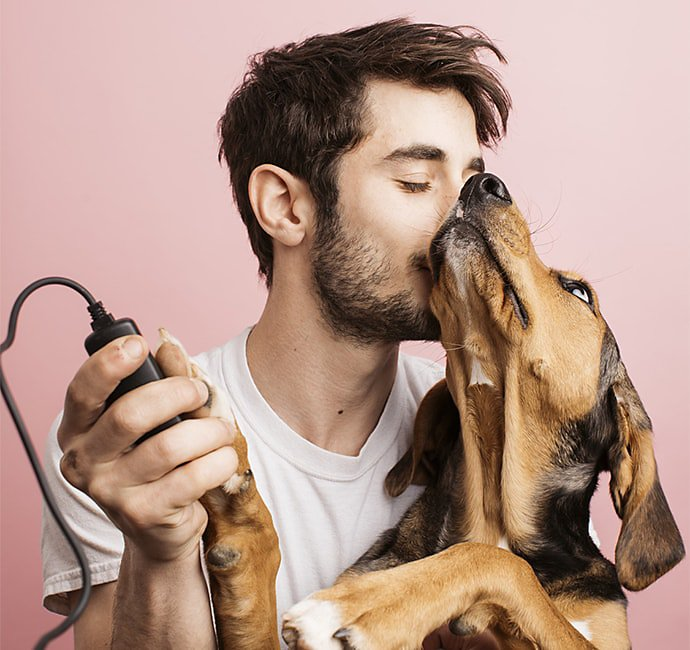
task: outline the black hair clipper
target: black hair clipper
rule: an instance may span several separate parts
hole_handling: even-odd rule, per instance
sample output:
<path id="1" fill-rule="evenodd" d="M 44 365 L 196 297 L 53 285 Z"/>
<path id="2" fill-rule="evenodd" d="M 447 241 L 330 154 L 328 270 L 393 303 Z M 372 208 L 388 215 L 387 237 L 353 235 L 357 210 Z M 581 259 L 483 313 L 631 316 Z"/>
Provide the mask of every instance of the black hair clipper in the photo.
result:
<path id="1" fill-rule="evenodd" d="M 98 350 L 116 338 L 129 335 L 142 335 L 134 321 L 129 318 L 114 319 L 112 315 L 105 311 L 100 301 L 89 308 L 92 318 L 91 326 L 94 331 L 85 340 L 85 348 L 90 356 Z M 106 409 L 122 395 L 144 384 L 164 378 L 160 369 L 150 352 L 143 364 L 132 374 L 121 381 L 116 388 L 106 400 Z M 182 421 L 178 415 L 141 436 L 134 444 L 136 445 L 173 425 Z"/>

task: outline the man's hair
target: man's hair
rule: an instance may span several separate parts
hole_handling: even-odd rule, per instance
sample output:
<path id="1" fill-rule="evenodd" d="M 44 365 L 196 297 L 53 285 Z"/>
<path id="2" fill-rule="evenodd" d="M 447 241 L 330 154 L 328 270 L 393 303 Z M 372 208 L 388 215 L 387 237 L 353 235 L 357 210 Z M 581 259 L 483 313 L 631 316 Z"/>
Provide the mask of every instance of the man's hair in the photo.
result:
<path id="1" fill-rule="evenodd" d="M 219 161 L 224 158 L 228 166 L 234 197 L 242 219 L 247 228 L 252 248 L 259 261 L 259 270 L 270 288 L 273 268 L 273 249 L 271 237 L 259 225 L 249 200 L 248 183 L 252 171 L 262 163 L 274 164 L 305 180 L 314 196 L 320 221 L 316 228 L 332 228 L 338 196 L 337 163 L 342 155 L 356 146 L 366 134 L 362 118 L 366 82 L 373 80 L 391 80 L 431 89 L 456 89 L 465 97 L 475 113 L 478 140 L 487 147 L 495 144 L 505 132 L 511 101 L 494 70 L 479 61 L 477 54 L 488 49 L 502 63 L 506 61 L 496 46 L 482 33 L 472 28 L 410 23 L 407 19 L 395 19 L 333 34 L 313 36 L 301 42 L 267 50 L 252 57 L 243 81 L 230 98 L 218 125 L 220 138 Z"/>

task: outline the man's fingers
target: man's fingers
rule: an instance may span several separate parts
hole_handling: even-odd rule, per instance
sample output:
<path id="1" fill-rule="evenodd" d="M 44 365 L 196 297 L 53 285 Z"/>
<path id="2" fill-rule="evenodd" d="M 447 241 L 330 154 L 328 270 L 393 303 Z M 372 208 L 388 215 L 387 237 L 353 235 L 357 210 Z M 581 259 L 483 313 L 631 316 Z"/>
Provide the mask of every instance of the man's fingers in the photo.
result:
<path id="1" fill-rule="evenodd" d="M 232 443 L 235 435 L 234 424 L 226 420 L 211 417 L 195 420 L 186 420 L 160 433 L 149 438 L 140 445 L 121 457 L 114 471 L 118 472 L 123 485 L 138 485 L 156 480 L 183 464 L 205 455 L 214 450 Z"/>
<path id="2" fill-rule="evenodd" d="M 101 414 L 105 401 L 121 380 L 132 374 L 144 361 L 148 352 L 146 341 L 141 336 L 128 336 L 113 340 L 86 360 L 78 371 L 68 387 L 65 400 L 64 414 L 58 435 L 58 443 L 64 449 L 67 438 L 88 431 Z"/>
<path id="3" fill-rule="evenodd" d="M 238 459 L 235 451 L 232 447 L 224 446 L 177 468 L 150 486 L 166 495 L 169 500 L 171 509 L 184 507 L 201 498 L 207 491 L 223 484 L 236 473 L 238 465 Z"/>
<path id="4" fill-rule="evenodd" d="M 191 411 L 204 404 L 208 397 L 208 388 L 203 382 L 185 377 L 171 377 L 145 384 L 123 395 L 102 414 L 85 443 L 85 452 L 104 461 L 113 460 L 144 434 L 177 415 Z"/>
<path id="5" fill-rule="evenodd" d="M 176 526 L 180 524 L 179 517 L 207 491 L 223 484 L 237 472 L 238 459 L 234 449 L 228 446 L 223 446 L 174 469 L 159 479 L 140 485 L 124 486 L 112 465 L 105 471 L 90 479 L 86 487 L 88 493 L 111 517 L 124 532 L 141 531 L 162 526 Z"/>

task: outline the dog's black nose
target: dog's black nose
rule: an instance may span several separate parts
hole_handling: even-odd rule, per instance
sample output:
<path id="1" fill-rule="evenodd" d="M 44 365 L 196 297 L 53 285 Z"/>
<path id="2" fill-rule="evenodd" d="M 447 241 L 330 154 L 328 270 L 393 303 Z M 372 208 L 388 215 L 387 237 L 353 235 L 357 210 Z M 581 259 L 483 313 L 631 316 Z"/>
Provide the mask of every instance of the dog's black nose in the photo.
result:
<path id="1" fill-rule="evenodd" d="M 467 209 L 470 201 L 474 201 L 483 202 L 487 200 L 499 200 L 506 203 L 512 203 L 511 197 L 504 183 L 497 176 L 487 173 L 482 173 L 471 176 L 463 187 L 460 194 L 460 199 L 465 209 Z"/>

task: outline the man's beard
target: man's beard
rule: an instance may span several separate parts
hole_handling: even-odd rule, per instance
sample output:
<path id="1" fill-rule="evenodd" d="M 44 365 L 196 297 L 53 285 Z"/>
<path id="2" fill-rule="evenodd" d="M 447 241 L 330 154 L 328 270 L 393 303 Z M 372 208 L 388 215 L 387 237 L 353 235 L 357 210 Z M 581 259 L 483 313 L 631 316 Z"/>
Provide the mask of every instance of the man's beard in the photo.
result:
<path id="1" fill-rule="evenodd" d="M 380 297 L 377 290 L 389 284 L 393 276 L 390 261 L 385 259 L 361 234 L 348 234 L 342 229 L 340 215 L 331 215 L 327 226 L 323 226 L 325 220 L 320 220 L 311 255 L 312 274 L 322 316 L 335 334 L 362 344 L 382 342 L 400 342 L 406 340 L 438 340 L 440 336 L 440 326 L 430 310 L 421 307 L 416 303 L 412 289 L 403 290 L 390 296 Z M 420 268 L 422 263 L 418 256 L 413 256 L 409 261 L 410 268 Z"/>

